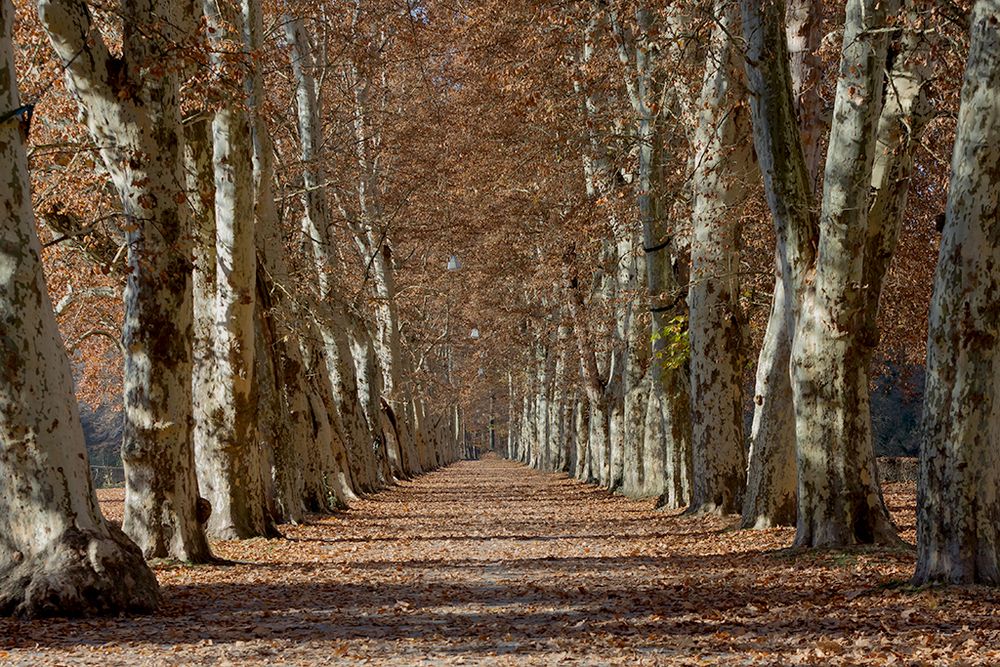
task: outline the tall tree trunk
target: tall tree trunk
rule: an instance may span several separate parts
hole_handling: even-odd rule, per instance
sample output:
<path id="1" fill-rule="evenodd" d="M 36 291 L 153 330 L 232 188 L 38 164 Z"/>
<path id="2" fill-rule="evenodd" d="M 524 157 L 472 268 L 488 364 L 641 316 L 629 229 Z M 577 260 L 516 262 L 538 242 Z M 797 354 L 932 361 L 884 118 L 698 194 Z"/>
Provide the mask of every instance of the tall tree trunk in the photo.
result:
<path id="1" fill-rule="evenodd" d="M 749 163 L 747 120 L 735 105 L 741 81 L 732 35 L 738 28 L 738 9 L 733 3 L 719 0 L 714 12 L 718 19 L 708 50 L 696 132 L 692 257 L 689 297 L 690 323 L 693 474 L 691 512 L 728 514 L 740 511 L 745 480 L 746 457 L 743 433 L 742 381 L 743 325 L 738 300 L 738 280 L 740 233 L 737 213 L 743 198 L 741 169 Z"/>
<path id="2" fill-rule="evenodd" d="M 211 407 L 204 416 L 209 421 L 195 447 L 199 484 L 213 508 L 207 527 L 210 534 L 219 539 L 241 539 L 276 533 L 267 509 L 256 420 L 257 410 L 253 402 L 254 370 L 254 306 L 257 288 L 255 274 L 253 149 L 250 122 L 243 99 L 231 95 L 215 113 L 212 122 L 213 167 L 215 190 L 215 298 L 211 373 L 203 379 L 212 386 L 207 392 Z M 219 69 L 227 65 L 221 54 L 232 51 L 243 52 L 245 24 L 239 5 L 223 0 L 203 0 L 203 9 L 209 29 L 209 43 L 215 55 L 213 65 Z"/>
<path id="3" fill-rule="evenodd" d="M 356 367 L 348 334 L 352 314 L 334 291 L 329 273 L 335 261 L 335 256 L 324 182 L 325 176 L 319 151 L 321 142 L 321 114 L 313 68 L 314 64 L 307 35 L 301 20 L 285 17 L 286 40 L 290 48 L 293 73 L 296 81 L 297 114 L 304 184 L 302 229 L 309 242 L 315 270 L 319 310 L 315 323 L 321 335 L 333 398 L 343 427 L 345 455 L 339 457 L 346 466 L 345 473 L 350 474 L 346 448 L 350 446 L 367 446 L 376 439 L 364 419 L 364 408 L 359 401 Z M 386 442 L 394 475 L 403 479 L 406 475 L 405 461 L 395 438 L 387 437 Z M 395 430 L 398 426 L 398 414 L 385 417 L 385 424 Z"/>
<path id="4" fill-rule="evenodd" d="M 275 521 L 300 524 L 305 518 L 305 477 L 310 448 L 316 446 L 310 439 L 304 412 L 308 406 L 303 402 L 308 400 L 300 386 L 301 378 L 289 377 L 289 367 L 293 361 L 288 358 L 288 346 L 279 341 L 280 326 L 276 322 L 279 312 L 272 300 L 273 288 L 262 271 L 257 273 L 258 287 L 255 341 L 255 375 L 257 379 L 258 431 L 262 449 L 271 452 L 272 466 L 268 472 L 274 492 Z M 295 371 L 300 374 L 303 370 L 300 364 Z"/>
<path id="5" fill-rule="evenodd" d="M 549 413 L 549 388 L 551 381 L 549 374 L 549 346 L 540 338 L 545 334 L 538 332 L 539 339 L 535 343 L 535 370 L 537 381 L 535 396 L 534 427 L 536 438 L 533 457 L 530 465 L 535 468 L 545 470 L 551 470 L 550 449 L 550 436 L 548 419 Z"/>
<path id="6" fill-rule="evenodd" d="M 197 23 L 196 7 L 184 0 L 137 0 L 123 5 L 123 60 L 113 58 L 82 0 L 38 0 L 39 17 L 65 69 L 66 81 L 85 109 L 88 129 L 120 196 L 130 230 L 127 234 L 129 275 L 125 291 L 124 354 L 124 439 L 122 455 L 126 473 L 126 498 L 123 528 L 148 557 L 170 557 L 199 563 L 212 559 L 204 531 L 197 519 L 197 491 L 191 429 L 191 371 L 192 313 L 189 213 L 184 201 L 183 151 L 177 67 L 166 67 L 164 76 L 137 79 L 151 61 L 176 65 L 176 43 L 191 36 Z"/>
<path id="7" fill-rule="evenodd" d="M 753 419 L 751 429 L 748 474 L 740 527 L 748 529 L 764 529 L 776 526 L 794 525 L 796 520 L 797 476 L 795 460 L 795 425 L 790 372 L 792 305 L 785 289 L 785 282 L 779 274 L 775 282 L 770 313 L 756 371 Z"/>
<path id="8" fill-rule="evenodd" d="M 381 430 L 381 407 L 379 400 L 381 393 L 381 374 L 377 365 L 377 360 L 371 335 L 364 323 L 359 317 L 354 317 L 353 326 L 349 332 L 351 349 L 355 364 L 356 382 L 359 402 L 369 436 L 366 441 L 354 444 L 364 471 L 366 490 L 371 491 L 388 482 L 391 477 L 384 445 L 385 437 Z"/>
<path id="9" fill-rule="evenodd" d="M 1000 480 L 997 373 L 1000 356 L 998 317 L 1000 310 L 1000 214 L 996 197 L 1000 158 L 1000 1 L 978 0 L 971 15 L 971 41 L 958 116 L 945 223 L 931 304 L 927 359 L 928 370 L 918 488 L 917 532 L 918 554 L 914 583 L 940 582 L 1000 584 L 1000 495 Z"/>
<path id="10" fill-rule="evenodd" d="M 617 18 L 612 21 L 612 28 L 617 37 L 619 60 L 635 68 L 634 80 L 626 82 L 635 119 L 639 150 L 637 172 L 637 205 L 645 256 L 648 300 L 652 323 L 652 388 L 658 398 L 647 407 L 669 411 L 649 423 L 669 424 L 669 428 L 646 429 L 644 450 L 651 470 L 663 475 L 663 488 L 681 490 L 687 485 L 680 480 L 690 479 L 691 443 L 691 410 L 687 362 L 675 363 L 667 347 L 672 334 L 681 332 L 687 325 L 684 299 L 687 289 L 677 224 L 668 213 L 671 208 L 665 181 L 664 128 L 663 69 L 655 58 L 658 50 L 650 46 L 652 25 L 649 11 L 641 4 L 636 10 L 637 32 L 631 44 Z M 655 441 L 654 436 L 663 437 L 662 444 Z"/>
<path id="11" fill-rule="evenodd" d="M 258 260 L 257 277 L 261 290 L 258 294 L 258 303 L 266 330 L 271 337 L 270 351 L 281 413 L 274 418 L 278 421 L 271 444 L 275 463 L 273 472 L 280 520 L 294 523 L 304 520 L 308 484 L 317 489 L 321 484 L 321 475 L 315 450 L 318 445 L 313 439 L 313 427 L 305 368 L 294 323 L 302 320 L 287 296 L 292 288 L 279 227 L 279 215 L 275 204 L 274 185 L 273 146 L 261 106 L 264 95 L 263 79 L 259 66 L 251 70 L 250 91 L 251 98 L 255 205 L 255 237 Z M 263 15 L 258 0 L 244 0 L 243 5 L 247 47 L 253 56 L 259 52 L 263 43 Z M 311 509 L 320 509 L 313 501 Z"/>
<path id="12" fill-rule="evenodd" d="M 883 77 L 888 39 L 885 33 L 887 8 L 876 0 L 854 0 L 848 3 L 841 68 L 825 171 L 819 245 L 814 276 L 804 279 L 800 293 L 801 307 L 793 341 L 791 361 L 793 396 L 796 413 L 798 480 L 798 517 L 795 543 L 800 546 L 833 546 L 896 540 L 896 535 L 878 487 L 869 409 L 868 368 L 874 341 L 864 335 L 866 231 L 871 228 L 868 217 L 869 195 L 879 116 L 882 108 Z"/>
<path id="13" fill-rule="evenodd" d="M 914 167 L 914 154 L 926 125 L 933 117 L 934 111 L 927 90 L 934 58 L 931 48 L 936 40 L 933 31 L 919 29 L 920 13 L 916 0 L 906 0 L 906 22 L 899 37 L 898 53 L 893 57 L 885 88 L 885 100 L 878 124 L 871 188 L 874 194 L 869 210 L 864 255 L 864 282 L 866 286 L 864 336 L 870 343 L 868 350 L 870 356 L 879 338 L 877 323 L 880 300 L 884 279 L 895 251 L 909 192 L 909 183 Z"/>
<path id="14" fill-rule="evenodd" d="M 782 525 L 794 525 L 796 520 L 796 497 L 795 430 L 790 371 L 791 346 L 794 323 L 795 300 L 787 297 L 779 256 L 771 309 L 757 366 L 746 493 L 742 513 L 742 527 L 760 529 Z M 822 38 L 823 4 L 821 0 L 790 0 L 786 10 L 786 30 L 793 101 L 801 137 L 809 193 L 814 192 L 822 160 L 821 141 L 824 133 L 823 102 L 820 89 L 821 65 L 817 52 Z"/>
<path id="15" fill-rule="evenodd" d="M 557 358 L 555 368 L 555 373 L 552 412 L 550 419 L 550 431 L 556 434 L 554 447 L 555 455 L 553 469 L 562 472 L 570 472 L 570 463 L 571 453 L 570 448 L 572 427 L 570 420 L 572 401 L 570 390 L 570 360 L 574 358 L 570 351 L 571 339 L 572 334 L 570 328 L 565 322 L 560 322 L 557 332 Z M 492 428 L 496 426 L 494 418 Z"/>
<path id="16" fill-rule="evenodd" d="M 0 183 L 0 359 L 0 475 L 5 482 L 0 487 L 0 614 L 25 616 L 114 614 L 129 611 L 151 611 L 160 600 L 157 582 L 135 544 L 102 517 L 91 481 L 69 362 L 61 342 L 41 267 L 41 248 L 35 230 L 26 153 L 18 123 L 9 118 L 0 125 L 0 157 L 9 174 Z M 12 110 L 21 106 L 16 80 L 12 34 L 15 10 L 9 0 L 0 0 L 0 107 Z"/>
<path id="17" fill-rule="evenodd" d="M 823 162 L 822 141 L 827 124 L 824 118 L 823 101 L 821 93 L 822 62 L 818 52 L 823 38 L 823 23 L 824 5 L 823 0 L 789 0 L 786 9 L 786 31 L 793 98 L 799 121 L 798 125 L 801 138 L 806 169 L 810 179 L 810 191 L 816 192 L 818 175 Z"/>
<path id="18" fill-rule="evenodd" d="M 796 295 L 797 308 L 791 358 L 793 399 L 796 415 L 798 498 L 796 546 L 832 546 L 897 539 L 879 490 L 872 443 L 867 381 L 870 342 L 864 336 L 865 297 L 864 270 L 870 187 L 877 127 L 881 108 L 886 46 L 885 17 L 890 8 L 873 1 L 852 0 L 848 4 L 840 75 L 825 173 L 818 248 L 811 242 L 814 235 L 807 178 L 800 138 L 787 130 L 792 104 L 780 5 L 743 2 L 743 11 L 748 44 L 748 78 L 751 82 L 757 151 L 778 233 L 786 292 Z"/>
<path id="19" fill-rule="evenodd" d="M 576 464 L 571 472 L 576 479 L 586 479 L 589 465 L 588 461 L 589 437 L 590 428 L 589 425 L 589 413 L 586 400 L 581 397 L 577 401 L 574 417 L 575 422 L 576 440 Z"/>
<path id="20" fill-rule="evenodd" d="M 385 53 L 393 41 L 383 27 L 368 34 L 359 24 L 363 9 L 361 0 L 355 0 L 352 22 L 352 39 L 366 59 L 363 63 L 356 60 L 351 62 L 348 76 L 354 99 L 352 137 L 358 174 L 357 183 L 357 216 L 346 216 L 351 224 L 360 258 L 364 265 L 374 299 L 375 346 L 383 379 L 382 386 L 386 403 L 391 412 L 404 475 L 412 475 L 422 473 L 422 461 L 427 458 L 415 429 L 412 390 L 403 351 L 396 292 L 396 275 L 389 224 L 384 215 L 385 184 L 383 142 L 379 120 L 386 110 L 384 106 L 388 87 Z"/>

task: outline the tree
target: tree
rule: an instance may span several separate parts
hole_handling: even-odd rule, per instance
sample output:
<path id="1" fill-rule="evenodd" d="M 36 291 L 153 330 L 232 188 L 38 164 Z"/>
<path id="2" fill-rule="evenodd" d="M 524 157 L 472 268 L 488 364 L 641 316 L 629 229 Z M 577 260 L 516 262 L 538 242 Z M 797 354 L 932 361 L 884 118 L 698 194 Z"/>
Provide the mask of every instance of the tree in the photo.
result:
<path id="1" fill-rule="evenodd" d="M 4 360 L 0 381 L 0 492 L 0 614 L 26 616 L 111 614 L 126 611 L 150 611 L 159 603 L 158 585 L 140 550 L 122 532 L 102 517 L 91 481 L 69 363 L 61 341 L 42 272 L 41 247 L 35 231 L 22 123 L 30 128 L 30 106 L 22 107 L 16 83 L 12 37 L 14 8 L 10 0 L 0 2 L 0 128 L 0 158 L 10 171 L 0 186 L 0 354 Z"/>
<path id="2" fill-rule="evenodd" d="M 777 232 L 785 292 L 795 296 L 795 325 L 790 362 L 796 423 L 798 494 L 796 546 L 831 546 L 894 541 L 896 537 L 877 482 L 868 401 L 868 368 L 870 342 L 862 327 L 867 295 L 880 285 L 864 283 L 865 241 L 870 222 L 868 214 L 871 177 L 883 91 L 882 79 L 887 47 L 885 24 L 888 8 L 877 2 L 848 1 L 840 71 L 824 179 L 823 199 L 818 224 L 813 217 L 807 169 L 794 119 L 783 12 L 780 2 L 743 3 L 744 29 L 748 44 L 748 78 L 751 88 L 755 143 Z"/>
<path id="3" fill-rule="evenodd" d="M 965 73 L 952 162 L 946 217 L 934 286 L 927 350 L 927 378 L 917 502 L 918 556 L 914 581 L 918 584 L 932 582 L 1000 584 L 1000 534 L 998 530 L 1000 471 L 998 464 L 997 377 L 1000 295 L 1000 216 L 996 194 L 1000 155 L 997 142 L 1000 130 L 1000 1 L 978 0 L 971 13 L 971 45 Z"/>
<path id="4" fill-rule="evenodd" d="M 123 454 L 126 476 L 125 532 L 135 540 L 147 557 L 172 557 L 188 561 L 207 561 L 212 556 L 197 514 L 197 488 L 191 432 L 192 306 L 189 215 L 183 176 L 183 141 L 179 94 L 183 49 L 195 35 L 198 15 L 191 0 L 142 0 L 122 4 L 123 56 L 114 58 L 83 0 L 38 0 L 39 17 L 66 73 L 66 80 L 85 113 L 86 124 L 121 199 L 127 230 L 129 275 L 125 291 L 125 320 L 123 329 L 125 429 Z"/>
<path id="5" fill-rule="evenodd" d="M 863 255 L 864 314 L 861 326 L 861 367 L 871 370 L 872 355 L 880 337 L 878 321 L 883 284 L 899 237 L 914 167 L 914 153 L 933 111 L 926 90 L 931 74 L 930 48 L 935 40 L 932 30 L 923 29 L 915 2 L 906 2 L 904 17 L 890 34 L 892 53 L 887 58 L 885 101 L 878 118 Z M 760 528 L 794 522 L 796 511 L 796 470 L 791 466 L 795 444 L 794 415 L 788 407 L 792 399 L 790 379 L 791 335 L 787 321 L 794 319 L 793 304 L 787 298 L 782 280 L 777 283 L 758 366 L 747 499 L 743 513 L 743 528 Z M 790 46 L 793 96 L 797 109 L 809 183 L 815 183 L 819 164 L 816 89 L 819 65 L 802 43 L 819 42 L 816 36 L 819 8 L 798 1 L 789 7 L 788 41 Z"/>
<path id="6" fill-rule="evenodd" d="M 742 510 L 742 528 L 761 528 L 795 524 L 797 507 L 796 500 L 795 427 L 789 366 L 790 362 L 794 300 L 787 295 L 778 257 L 776 263 L 778 272 L 774 284 L 771 308 L 758 358 L 754 395 L 754 415 L 751 427 L 749 461 L 746 493 Z M 797 114 L 810 193 L 814 191 L 822 156 L 819 145 L 823 136 L 821 117 L 823 102 L 820 92 L 821 64 L 816 53 L 822 37 L 823 3 L 819 0 L 791 0 L 786 8 L 788 44 L 793 101 Z"/>
<path id="7" fill-rule="evenodd" d="M 202 265 L 204 293 L 199 300 L 199 314 L 209 321 L 203 343 L 207 348 L 199 357 L 209 367 L 196 375 L 204 385 L 199 387 L 201 416 L 195 447 L 199 485 L 213 507 L 207 528 L 212 537 L 228 539 L 273 535 L 275 530 L 268 515 L 256 421 L 257 409 L 254 391 L 254 316 L 256 292 L 255 199 L 253 172 L 253 139 L 245 101 L 246 75 L 226 76 L 230 66 L 247 64 L 244 40 L 245 20 L 241 6 L 233 0 L 204 0 L 203 7 L 215 75 L 220 83 L 228 79 L 236 85 L 222 91 L 223 99 L 211 100 L 218 106 L 211 111 L 212 170 L 202 170 L 213 177 L 214 187 L 204 188 L 214 193 L 214 213 L 207 218 L 214 222 L 214 233 L 204 234 L 201 241 L 214 247 L 201 253 L 208 261 Z"/>
<path id="8" fill-rule="evenodd" d="M 740 509 L 745 481 L 746 459 L 743 431 L 742 366 L 744 327 L 738 299 L 740 243 L 739 208 L 745 195 L 744 186 L 749 158 L 749 129 L 745 109 L 738 102 L 742 79 L 732 34 L 738 31 L 738 6 L 723 0 L 714 4 L 714 14 L 719 24 L 714 28 L 707 51 L 703 88 L 699 102 L 695 151 L 692 263 L 689 293 L 690 324 L 693 475 L 691 512 L 737 513 Z"/>

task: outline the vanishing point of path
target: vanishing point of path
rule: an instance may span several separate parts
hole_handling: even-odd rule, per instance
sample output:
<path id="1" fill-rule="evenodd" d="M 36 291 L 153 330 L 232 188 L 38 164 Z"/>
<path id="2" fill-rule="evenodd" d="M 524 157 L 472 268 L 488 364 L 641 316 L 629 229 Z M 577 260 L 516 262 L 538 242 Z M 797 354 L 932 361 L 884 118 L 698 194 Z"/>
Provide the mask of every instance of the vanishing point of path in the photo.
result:
<path id="1" fill-rule="evenodd" d="M 791 541 L 791 530 L 735 531 L 731 519 L 695 519 L 653 510 L 651 501 L 629 501 L 558 475 L 535 472 L 511 462 L 490 458 L 451 466 L 354 504 L 349 511 L 284 530 L 288 539 L 217 543 L 217 554 L 238 562 L 231 566 L 191 567 L 157 564 L 165 602 L 157 616 L 31 623 L 0 619 L 0 664 L 308 665 L 313 664 L 483 665 L 502 664 L 886 664 L 887 655 L 903 664 L 935 663 L 960 654 L 983 664 L 996 663 L 1000 625 L 997 594 L 980 588 L 950 592 L 912 591 L 902 584 L 912 570 L 912 554 L 905 551 L 794 553 L 777 550 Z M 897 484 L 887 496 L 906 537 L 912 540 L 912 491 Z M 103 497 L 108 515 L 121 514 L 121 494 Z"/>

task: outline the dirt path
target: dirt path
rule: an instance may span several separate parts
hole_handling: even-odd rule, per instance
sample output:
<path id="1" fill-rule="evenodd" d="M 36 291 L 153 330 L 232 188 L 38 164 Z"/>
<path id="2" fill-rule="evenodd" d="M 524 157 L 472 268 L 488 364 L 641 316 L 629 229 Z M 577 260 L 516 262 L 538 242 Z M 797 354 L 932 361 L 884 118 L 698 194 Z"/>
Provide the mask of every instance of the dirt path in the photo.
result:
<path id="1" fill-rule="evenodd" d="M 730 520 L 685 518 L 651 510 L 651 502 L 630 502 L 560 476 L 542 474 L 496 458 L 458 464 L 355 504 L 350 511 L 285 531 L 290 539 L 216 544 L 218 554 L 241 562 L 229 567 L 158 567 L 165 600 L 159 615 L 139 618 L 24 623 L 0 619 L 0 664 L 118 664 L 295 665 L 367 662 L 406 665 L 459 664 L 766 664 L 843 664 L 927 661 L 934 664 L 960 654 L 973 662 L 996 663 L 1000 639 L 999 595 L 980 588 L 952 592 L 910 591 L 901 585 L 913 567 L 911 553 L 875 551 L 797 554 L 773 551 L 791 541 L 790 530 L 734 531 Z M 898 520 L 912 541 L 912 494 L 898 489 L 889 496 Z M 120 499 L 105 498 L 108 514 L 120 511 Z"/>

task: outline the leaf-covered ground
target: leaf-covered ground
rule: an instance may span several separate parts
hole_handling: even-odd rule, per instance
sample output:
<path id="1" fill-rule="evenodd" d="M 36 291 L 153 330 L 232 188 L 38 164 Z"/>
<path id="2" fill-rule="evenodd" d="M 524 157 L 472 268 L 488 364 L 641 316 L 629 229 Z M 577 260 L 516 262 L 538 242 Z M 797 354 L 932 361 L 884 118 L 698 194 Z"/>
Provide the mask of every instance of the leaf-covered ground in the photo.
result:
<path id="1" fill-rule="evenodd" d="M 736 531 L 730 519 L 688 518 L 652 510 L 652 503 L 624 500 L 561 476 L 538 473 L 511 462 L 494 458 L 454 465 L 355 504 L 349 511 L 285 530 L 288 539 L 217 543 L 216 552 L 238 564 L 206 568 L 157 564 L 165 601 L 158 615 L 115 619 L 27 622 L 0 619 L 0 664 L 298 665 L 348 663 L 419 665 L 454 664 L 889 664 L 1000 664 L 1000 595 L 989 589 L 914 590 L 905 584 L 913 568 L 913 552 L 864 549 L 846 552 L 788 552 L 792 530 Z M 893 485 L 886 494 L 905 538 L 913 541 L 914 505 L 912 487 Z M 101 497 L 108 515 L 121 514 L 120 491 Z"/>

